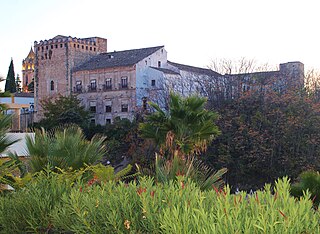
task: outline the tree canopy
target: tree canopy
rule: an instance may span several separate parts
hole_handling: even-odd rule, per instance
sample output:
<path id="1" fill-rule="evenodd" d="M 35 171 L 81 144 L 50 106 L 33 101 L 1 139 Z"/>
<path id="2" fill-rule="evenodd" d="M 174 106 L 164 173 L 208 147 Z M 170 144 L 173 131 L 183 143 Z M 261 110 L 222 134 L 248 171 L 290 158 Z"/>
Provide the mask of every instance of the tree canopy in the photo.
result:
<path id="1" fill-rule="evenodd" d="M 82 106 L 80 101 L 77 97 L 73 95 L 65 97 L 60 95 L 55 99 L 49 99 L 41 101 L 41 106 L 44 112 L 44 119 L 37 124 L 45 128 L 49 129 L 59 125 L 68 124 L 72 124 L 83 125 L 87 124 L 89 117 L 90 113 L 85 110 L 84 106 Z"/>
<path id="2" fill-rule="evenodd" d="M 215 124 L 218 117 L 217 113 L 205 110 L 206 99 L 196 96 L 192 96 L 184 98 L 176 94 L 171 93 L 169 100 L 169 110 L 167 113 L 154 103 L 149 103 L 155 110 L 155 112 L 148 116 L 146 122 L 140 124 L 140 129 L 143 137 L 154 140 L 154 142 L 160 146 L 162 150 L 168 150 L 175 154 L 183 156 L 195 153 L 199 153 L 205 149 L 207 144 L 211 142 L 220 132 Z"/>

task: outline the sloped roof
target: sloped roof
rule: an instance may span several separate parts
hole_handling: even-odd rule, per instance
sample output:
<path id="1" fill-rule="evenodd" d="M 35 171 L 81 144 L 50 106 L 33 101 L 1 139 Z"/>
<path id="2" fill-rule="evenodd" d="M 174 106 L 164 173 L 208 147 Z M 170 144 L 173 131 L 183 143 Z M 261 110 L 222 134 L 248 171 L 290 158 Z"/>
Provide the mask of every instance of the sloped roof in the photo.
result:
<path id="1" fill-rule="evenodd" d="M 133 65 L 137 63 L 148 56 L 154 53 L 158 50 L 164 47 L 165 46 L 156 46 L 158 47 L 153 47 L 137 49 L 121 51 L 110 52 L 106 53 L 102 53 L 96 56 L 95 56 L 88 61 L 75 68 L 74 71 L 92 70 L 104 68 L 118 67 L 129 66 Z"/>
<path id="2" fill-rule="evenodd" d="M 166 68 L 152 67 L 150 68 L 158 70 L 166 74 L 171 74 L 180 75 L 180 73 L 174 71 Z"/>
<path id="3" fill-rule="evenodd" d="M 33 47 L 31 47 L 30 51 L 27 57 L 28 58 L 33 58 L 31 59 L 35 58 L 35 54 L 32 48 Z"/>
<path id="4" fill-rule="evenodd" d="M 182 70 L 195 73 L 200 74 L 211 76 L 220 76 L 222 75 L 210 69 L 203 68 L 191 66 L 177 63 L 169 61 L 168 60 L 168 64 L 172 65 L 172 66 L 176 67 L 180 70 Z"/>

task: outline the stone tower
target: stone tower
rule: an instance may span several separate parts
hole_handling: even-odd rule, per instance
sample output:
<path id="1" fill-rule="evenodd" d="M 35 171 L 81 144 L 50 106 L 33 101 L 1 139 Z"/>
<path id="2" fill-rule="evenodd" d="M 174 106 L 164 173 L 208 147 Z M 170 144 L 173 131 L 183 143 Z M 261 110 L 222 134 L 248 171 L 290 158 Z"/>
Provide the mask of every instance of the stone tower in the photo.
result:
<path id="1" fill-rule="evenodd" d="M 34 77 L 35 56 L 35 54 L 32 48 L 32 46 L 28 55 L 22 62 L 22 79 L 23 83 L 22 88 L 24 92 L 28 92 L 28 85 L 33 81 Z"/>
<path id="2" fill-rule="evenodd" d="M 303 88 L 304 86 L 304 64 L 298 61 L 294 62 L 292 62 L 284 63 L 280 64 L 280 68 L 279 71 L 287 88 Z"/>
<path id="3" fill-rule="evenodd" d="M 67 96 L 71 94 L 72 90 L 72 69 L 99 53 L 107 52 L 107 39 L 97 37 L 85 38 L 68 37 L 59 35 L 51 39 L 38 42 L 34 41 L 35 57 L 35 109 L 37 112 L 36 117 L 36 121 L 42 118 L 41 101 L 42 100 L 55 97 L 59 95 Z"/>

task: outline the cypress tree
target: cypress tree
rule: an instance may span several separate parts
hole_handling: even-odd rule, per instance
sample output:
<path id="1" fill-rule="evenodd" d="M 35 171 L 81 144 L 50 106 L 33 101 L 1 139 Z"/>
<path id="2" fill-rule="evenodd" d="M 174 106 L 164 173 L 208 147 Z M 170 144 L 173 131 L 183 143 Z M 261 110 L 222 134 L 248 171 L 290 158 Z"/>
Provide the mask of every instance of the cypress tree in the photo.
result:
<path id="1" fill-rule="evenodd" d="M 11 93 L 15 93 L 16 91 L 16 86 L 14 70 L 13 61 L 11 58 L 11 61 L 8 72 L 6 80 L 5 89 L 5 91 L 9 91 Z"/>

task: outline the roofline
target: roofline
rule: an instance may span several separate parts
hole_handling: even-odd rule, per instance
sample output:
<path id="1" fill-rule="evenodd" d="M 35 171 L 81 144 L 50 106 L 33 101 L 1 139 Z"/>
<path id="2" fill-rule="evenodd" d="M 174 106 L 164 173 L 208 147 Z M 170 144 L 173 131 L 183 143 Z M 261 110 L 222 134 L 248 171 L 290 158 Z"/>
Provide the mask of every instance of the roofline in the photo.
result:
<path id="1" fill-rule="evenodd" d="M 108 54 L 122 52 L 126 52 L 135 50 L 139 50 L 148 49 L 160 47 L 158 48 L 160 49 L 164 47 L 164 45 L 161 46 L 147 47 L 143 48 L 133 49 L 122 50 L 118 51 L 116 50 L 111 52 L 107 52 L 99 53 L 100 54 Z"/>
<path id="2" fill-rule="evenodd" d="M 212 71 L 214 70 L 208 68 L 198 67 L 187 65 L 174 62 L 168 60 L 167 62 L 172 65 L 174 66 L 174 64 L 175 64 L 188 67 L 197 69 L 201 69 L 206 70 L 210 72 L 216 73 L 218 75 L 223 75 L 215 71 Z"/>

